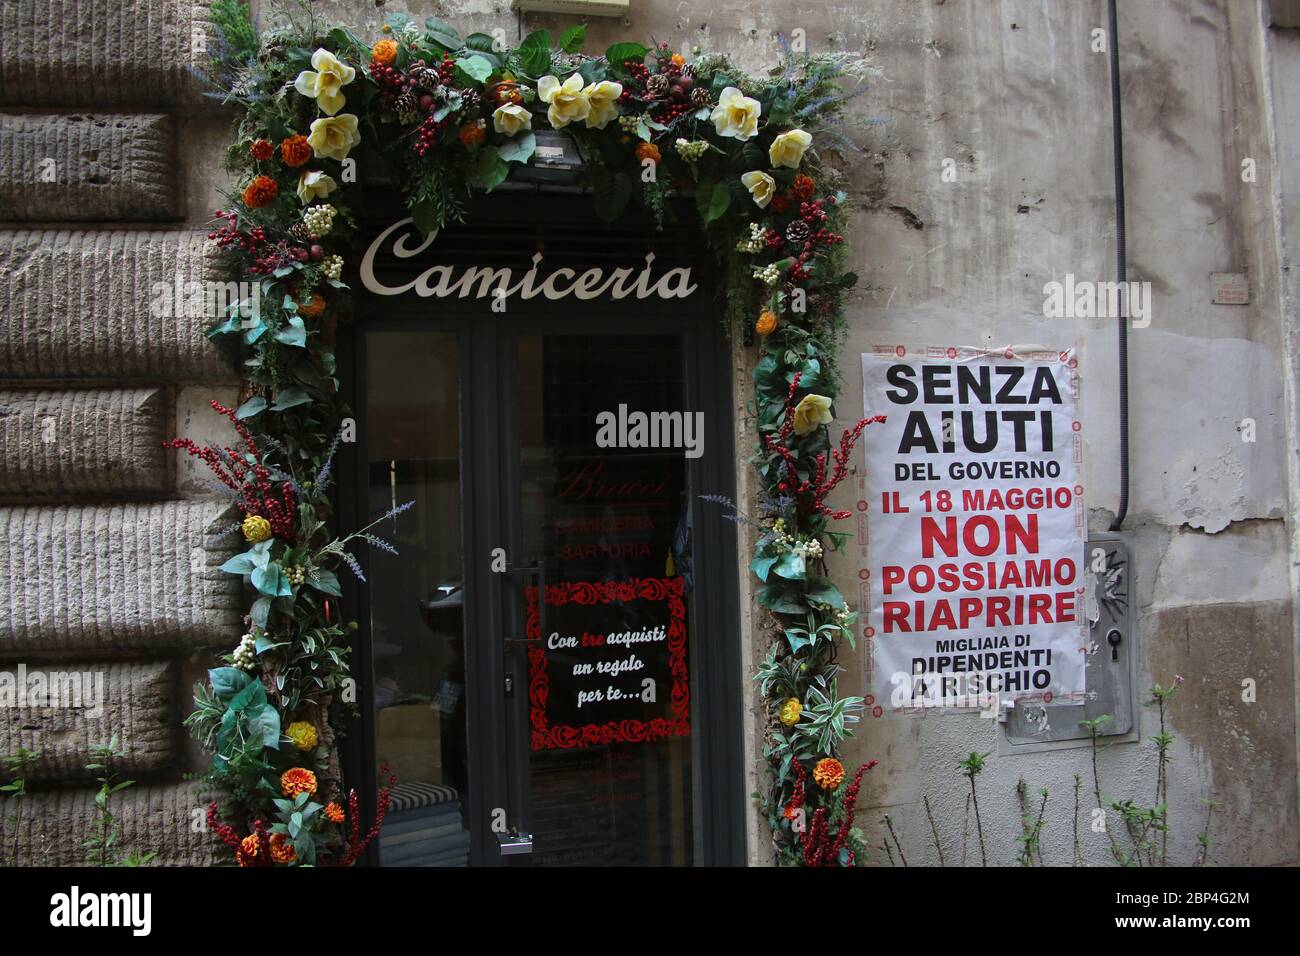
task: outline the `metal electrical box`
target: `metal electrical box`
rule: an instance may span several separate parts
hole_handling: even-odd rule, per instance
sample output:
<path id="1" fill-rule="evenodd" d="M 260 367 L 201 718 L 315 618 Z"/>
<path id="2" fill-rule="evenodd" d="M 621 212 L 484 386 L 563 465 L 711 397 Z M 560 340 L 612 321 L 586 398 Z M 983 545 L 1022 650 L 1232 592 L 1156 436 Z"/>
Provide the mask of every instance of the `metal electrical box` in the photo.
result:
<path id="1" fill-rule="evenodd" d="M 1081 603 L 1087 622 L 1086 700 L 1084 704 L 1032 704 L 1009 708 L 1006 714 L 1001 752 L 1013 752 L 1018 748 L 1037 749 L 1037 745 L 1087 739 L 1092 735 L 1080 723 L 1107 714 L 1112 717 L 1099 731 L 1106 736 L 1126 735 L 1133 730 L 1133 687 L 1136 650 L 1130 536 L 1117 531 L 1091 534 L 1086 543 L 1083 566 L 1085 591 Z"/>

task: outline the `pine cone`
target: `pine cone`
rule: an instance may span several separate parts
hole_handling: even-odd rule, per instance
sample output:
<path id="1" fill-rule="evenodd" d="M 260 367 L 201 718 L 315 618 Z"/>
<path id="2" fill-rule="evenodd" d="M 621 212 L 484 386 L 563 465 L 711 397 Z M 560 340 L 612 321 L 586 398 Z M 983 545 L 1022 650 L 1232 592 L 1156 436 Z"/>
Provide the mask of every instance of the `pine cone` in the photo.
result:
<path id="1" fill-rule="evenodd" d="M 417 86 L 431 90 L 435 90 L 440 84 L 440 78 L 437 71 L 426 66 L 422 60 L 415 63 L 408 71 L 408 77 L 415 82 Z"/>
<path id="2" fill-rule="evenodd" d="M 654 74 L 646 79 L 646 93 L 655 98 L 661 98 L 667 95 L 669 91 L 670 83 L 669 77 L 663 74 Z"/>
<path id="3" fill-rule="evenodd" d="M 419 106 L 419 101 L 417 95 L 409 89 L 404 91 L 396 97 L 394 104 L 394 109 L 405 122 L 409 121 L 406 117 L 417 114 Z"/>
<path id="4" fill-rule="evenodd" d="M 796 244 L 800 244 L 806 241 L 810 233 L 809 227 L 807 223 L 801 220 L 795 220 L 789 224 L 786 230 L 786 237 L 789 242 Z"/>
<path id="5" fill-rule="evenodd" d="M 305 242 L 309 239 L 311 234 L 309 229 L 304 222 L 296 222 L 289 229 L 290 235 L 296 240 L 300 242 Z"/>
<path id="6" fill-rule="evenodd" d="M 461 113 L 470 113 L 477 109 L 481 100 L 480 94 L 476 91 L 471 89 L 458 89 L 456 92 L 461 96 Z"/>
<path id="7" fill-rule="evenodd" d="M 697 86 L 692 89 L 691 98 L 692 105 L 698 109 L 708 107 L 711 103 L 711 98 L 708 90 L 702 86 Z"/>

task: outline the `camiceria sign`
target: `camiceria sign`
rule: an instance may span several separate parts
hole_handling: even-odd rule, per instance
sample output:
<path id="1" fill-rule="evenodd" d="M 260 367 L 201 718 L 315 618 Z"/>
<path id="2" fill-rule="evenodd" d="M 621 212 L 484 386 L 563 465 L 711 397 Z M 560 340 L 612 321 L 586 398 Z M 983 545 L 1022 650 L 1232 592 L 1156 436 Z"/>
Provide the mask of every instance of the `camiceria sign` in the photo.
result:
<path id="1" fill-rule="evenodd" d="M 851 827 L 863 766 L 853 773 L 837 757 L 862 702 L 838 693 L 835 645 L 853 637 L 857 616 L 825 574 L 824 553 L 839 545 L 827 496 L 844 477 L 865 419 L 832 446 L 829 434 L 843 299 L 856 277 L 841 266 L 843 196 L 831 187 L 830 151 L 850 146 L 837 129 L 852 78 L 864 65 L 848 57 L 797 55 L 784 48 L 768 76 L 747 77 L 721 56 L 686 57 L 633 42 L 617 42 L 600 54 L 585 54 L 581 25 L 556 38 L 539 29 L 513 50 L 430 17 L 421 25 L 395 14 L 375 39 L 286 17 L 259 37 L 240 0 L 215 0 L 210 10 L 221 40 L 210 73 L 218 95 L 242 111 L 229 159 L 238 179 L 210 237 L 225 251 L 233 279 L 257 284 L 256 309 L 242 299 L 209 334 L 238 339 L 245 353 L 246 401 L 226 410 L 242 436 L 239 448 L 201 448 L 183 439 L 172 444 L 206 460 L 236 498 L 247 548 L 224 566 L 245 579 L 250 597 L 247 635 L 197 689 L 192 729 L 213 754 L 211 780 L 229 794 L 208 816 L 241 865 L 349 864 L 381 826 L 388 792 L 379 794 L 379 819 L 367 830 L 359 820 L 355 792 L 345 801 L 334 755 L 331 711 L 348 677 L 349 628 L 340 617 L 338 567 L 362 570 L 348 548 L 356 542 L 392 550 L 368 527 L 339 538 L 327 529 L 332 458 L 342 417 L 334 351 L 336 323 L 349 315 L 352 269 L 371 294 L 547 299 L 684 297 L 696 288 L 689 267 L 656 272 L 650 255 L 641 269 L 576 270 L 536 258 L 524 272 L 431 266 L 409 283 L 389 287 L 375 276 L 376 255 L 417 256 L 444 224 L 468 215 L 474 191 L 490 191 L 533 160 L 543 128 L 572 135 L 587 160 L 582 174 L 599 214 L 612 221 L 636 203 L 661 220 L 667 198 L 690 193 L 726 281 L 727 316 L 733 327 L 752 324 L 762 341 L 754 373 L 758 465 L 765 492 L 747 508 L 757 536 L 753 565 L 772 640 L 757 680 L 770 718 L 765 745 L 768 778 L 761 798 L 781 863 L 836 866 L 862 862 L 863 849 Z M 358 170 L 395 173 L 411 212 L 364 251 L 351 245 Z"/>

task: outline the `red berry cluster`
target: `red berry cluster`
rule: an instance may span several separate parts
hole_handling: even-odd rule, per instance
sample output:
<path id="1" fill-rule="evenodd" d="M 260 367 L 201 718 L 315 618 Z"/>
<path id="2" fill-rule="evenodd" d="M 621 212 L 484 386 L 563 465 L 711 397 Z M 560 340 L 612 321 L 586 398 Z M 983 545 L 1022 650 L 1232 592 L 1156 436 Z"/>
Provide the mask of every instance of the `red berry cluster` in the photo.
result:
<path id="1" fill-rule="evenodd" d="M 780 249 L 784 241 L 781 233 L 774 229 L 767 229 L 763 238 L 768 249 L 774 251 Z"/>
<path id="2" fill-rule="evenodd" d="M 836 834 L 831 835 L 828 809 L 824 806 L 816 810 L 811 821 L 799 838 L 800 848 L 804 858 L 804 865 L 812 867 L 830 867 L 839 865 L 839 855 L 847 840 L 853 825 L 856 805 L 863 775 L 879 763 L 872 760 L 859 767 L 843 798 L 840 824 Z M 791 803 L 786 809 L 787 818 L 803 806 L 807 773 L 797 759 L 793 764 L 798 779 Z M 850 849 L 846 864 L 853 865 L 853 855 Z"/>
<path id="3" fill-rule="evenodd" d="M 381 93 L 394 95 L 401 92 L 405 84 L 402 74 L 394 68 L 372 59 L 370 65 L 370 72 L 372 77 L 381 88 Z"/>
<path id="4" fill-rule="evenodd" d="M 267 240 L 264 228 L 258 225 L 247 232 L 242 232 L 237 228 L 238 214 L 234 212 L 224 212 L 218 209 L 214 211 L 214 216 L 224 221 L 222 225 L 207 234 L 207 238 L 216 242 L 222 250 L 237 242 L 241 250 L 252 251 L 265 244 Z"/>
<path id="5" fill-rule="evenodd" d="M 629 103 L 639 92 L 644 92 L 646 81 L 650 74 L 648 68 L 641 62 L 634 60 L 626 60 L 623 64 L 624 69 L 628 72 L 631 82 L 623 84 L 624 89 L 617 101 L 621 104 Z"/>
<path id="6" fill-rule="evenodd" d="M 290 543 L 295 539 L 294 521 L 297 511 L 296 497 L 292 485 L 288 481 L 281 482 L 280 494 L 276 497 L 270 470 L 263 463 L 262 453 L 245 425 L 236 418 L 235 409 L 225 407 L 215 400 L 209 403 L 215 411 L 229 419 L 243 442 L 243 452 L 229 446 L 221 449 L 210 446 L 200 447 L 192 439 L 178 438 L 163 442 L 163 448 L 183 450 L 190 456 L 202 460 L 220 482 L 236 493 L 238 506 L 245 515 L 259 515 L 269 522 L 274 536 Z"/>
<path id="7" fill-rule="evenodd" d="M 844 241 L 844 236 L 831 231 L 823 225 L 828 218 L 824 207 L 826 203 L 835 204 L 834 197 L 808 202 L 801 202 L 800 207 L 800 217 L 810 228 L 809 235 L 804 241 L 796 262 L 789 271 L 788 277 L 791 282 L 805 282 L 811 275 L 811 270 L 806 267 L 817 253 L 818 247 L 838 245 Z"/>
<path id="8" fill-rule="evenodd" d="M 412 145 L 412 149 L 419 155 L 422 156 L 435 145 L 440 135 L 450 124 L 451 120 L 450 116 L 438 121 L 434 119 L 434 113 L 429 113 L 424 119 L 421 125 L 416 132 L 416 138 Z"/>
<path id="9" fill-rule="evenodd" d="M 784 420 L 776 435 L 764 434 L 762 438 L 765 449 L 781 458 L 784 464 L 783 479 L 779 485 L 780 490 L 791 494 L 796 500 L 796 505 L 802 514 L 822 514 L 834 520 L 841 520 L 850 516 L 848 511 L 832 511 L 824 501 L 846 476 L 853 449 L 868 424 L 885 422 L 885 416 L 879 415 L 860 420 L 853 429 L 847 430 L 842 434 L 839 447 L 831 452 L 834 467 L 828 477 L 826 469 L 827 461 L 825 451 L 815 457 L 815 468 L 811 477 L 793 485 L 799 471 L 797 457 L 787 443 L 794 430 L 795 398 L 803 373 L 796 373 L 791 381 L 787 395 Z"/>
<path id="10" fill-rule="evenodd" d="M 264 250 L 249 267 L 249 271 L 257 274 L 268 275 L 273 274 L 276 270 L 295 263 L 306 263 L 311 257 L 311 253 L 305 248 L 293 245 L 283 240 Z"/>

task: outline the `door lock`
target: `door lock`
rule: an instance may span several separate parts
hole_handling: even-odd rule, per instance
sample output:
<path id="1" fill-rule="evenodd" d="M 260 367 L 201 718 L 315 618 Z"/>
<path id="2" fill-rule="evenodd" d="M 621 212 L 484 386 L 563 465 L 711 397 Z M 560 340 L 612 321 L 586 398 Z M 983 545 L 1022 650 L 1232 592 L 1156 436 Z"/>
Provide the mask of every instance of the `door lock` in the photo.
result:
<path id="1" fill-rule="evenodd" d="M 1118 652 L 1119 646 L 1122 641 L 1122 634 L 1120 630 L 1116 628 L 1111 628 L 1108 632 L 1106 636 L 1107 641 L 1111 648 L 1111 661 L 1119 661 Z"/>
<path id="2" fill-rule="evenodd" d="M 514 684 L 513 674 L 505 674 L 504 683 L 504 689 L 506 696 L 510 696 L 513 694 Z"/>

